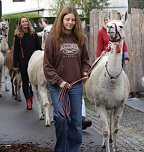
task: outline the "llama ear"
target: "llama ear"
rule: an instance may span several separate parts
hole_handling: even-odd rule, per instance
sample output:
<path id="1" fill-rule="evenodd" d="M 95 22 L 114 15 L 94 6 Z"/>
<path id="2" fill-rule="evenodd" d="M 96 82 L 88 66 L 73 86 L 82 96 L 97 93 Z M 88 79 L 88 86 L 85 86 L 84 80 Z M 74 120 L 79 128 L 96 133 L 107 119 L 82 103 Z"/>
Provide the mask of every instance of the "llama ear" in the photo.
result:
<path id="1" fill-rule="evenodd" d="M 128 12 L 124 12 L 126 13 L 122 16 L 122 21 L 124 25 L 127 20 L 128 16 Z"/>
<path id="2" fill-rule="evenodd" d="M 9 24 L 10 19 L 8 18 L 6 20 Z"/>
<path id="3" fill-rule="evenodd" d="M 112 13 L 108 12 L 108 17 L 110 21 L 111 19 L 111 14 Z"/>

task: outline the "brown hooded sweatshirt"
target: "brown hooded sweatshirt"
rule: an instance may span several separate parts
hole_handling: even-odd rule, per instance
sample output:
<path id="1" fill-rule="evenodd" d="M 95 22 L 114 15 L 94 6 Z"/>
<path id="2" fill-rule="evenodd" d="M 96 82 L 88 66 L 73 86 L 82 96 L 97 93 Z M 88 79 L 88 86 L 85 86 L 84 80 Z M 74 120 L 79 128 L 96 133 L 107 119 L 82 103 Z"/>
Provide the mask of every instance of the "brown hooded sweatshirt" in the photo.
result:
<path id="1" fill-rule="evenodd" d="M 90 68 L 89 61 L 88 53 L 87 51 L 86 44 L 82 45 L 84 46 L 79 46 L 76 42 L 76 40 L 73 34 L 64 34 L 63 41 L 63 42 L 60 46 L 60 47 L 56 44 L 56 40 L 55 40 L 54 36 L 49 34 L 49 35 L 46 40 L 45 46 L 44 61 L 44 74 L 48 82 L 52 85 L 59 85 L 64 81 L 70 83 L 79 79 L 83 76 L 83 72 L 88 72 L 89 68 Z"/>

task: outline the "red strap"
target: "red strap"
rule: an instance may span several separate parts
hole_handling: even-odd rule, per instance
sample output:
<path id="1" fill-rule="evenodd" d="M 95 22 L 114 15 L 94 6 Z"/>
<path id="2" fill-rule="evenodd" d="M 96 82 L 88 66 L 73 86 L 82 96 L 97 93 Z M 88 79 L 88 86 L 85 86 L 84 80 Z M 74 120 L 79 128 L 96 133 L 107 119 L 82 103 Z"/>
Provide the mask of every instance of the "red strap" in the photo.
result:
<path id="1" fill-rule="evenodd" d="M 14 36 L 18 35 L 16 36 L 18 37 L 20 42 L 20 46 L 22 57 L 23 60 L 24 58 L 24 52 L 22 46 L 22 40 L 21 42 L 22 36 L 20 34 L 14 34 Z"/>
<path id="2" fill-rule="evenodd" d="M 24 59 L 24 52 L 22 46 L 21 37 L 19 38 L 20 40 L 20 46 L 22 55 L 22 59 Z"/>
<path id="3" fill-rule="evenodd" d="M 58 110 L 61 115 L 62 116 L 66 118 L 69 118 L 69 116 L 71 109 L 70 105 L 70 101 L 67 91 L 68 90 L 64 87 L 65 88 L 62 88 L 59 95 L 58 104 Z"/>

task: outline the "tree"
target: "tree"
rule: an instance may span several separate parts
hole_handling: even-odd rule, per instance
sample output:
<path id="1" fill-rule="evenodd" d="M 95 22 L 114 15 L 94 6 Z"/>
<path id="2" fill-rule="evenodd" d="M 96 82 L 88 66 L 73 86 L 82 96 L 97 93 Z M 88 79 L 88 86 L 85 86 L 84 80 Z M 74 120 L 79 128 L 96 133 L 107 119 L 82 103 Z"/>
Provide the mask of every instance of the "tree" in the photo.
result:
<path id="1" fill-rule="evenodd" d="M 142 9 L 144 8 L 144 1 L 142 0 L 128 0 L 128 12 L 131 13 L 131 8 L 135 8 Z"/>
<path id="2" fill-rule="evenodd" d="M 55 5 L 53 9 L 53 13 L 56 15 L 63 7 L 67 5 L 71 5 L 75 6 L 78 10 L 81 16 L 84 17 L 89 17 L 89 14 L 92 9 L 101 9 L 105 6 L 108 6 L 109 4 L 109 0 L 55 0 Z"/>

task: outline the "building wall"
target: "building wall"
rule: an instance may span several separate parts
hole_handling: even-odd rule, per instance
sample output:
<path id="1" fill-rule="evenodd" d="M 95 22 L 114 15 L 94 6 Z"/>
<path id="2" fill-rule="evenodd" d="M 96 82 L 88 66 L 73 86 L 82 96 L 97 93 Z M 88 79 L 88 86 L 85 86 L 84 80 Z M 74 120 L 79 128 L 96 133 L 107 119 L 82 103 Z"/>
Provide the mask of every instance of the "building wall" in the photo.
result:
<path id="1" fill-rule="evenodd" d="M 13 0 L 1 0 L 2 2 L 2 15 L 7 14 L 14 13 L 19 11 L 32 9 L 39 8 L 43 8 L 45 9 L 43 13 L 42 15 L 41 13 L 41 15 L 46 17 L 51 16 L 51 11 L 53 4 L 54 6 L 54 1 L 52 0 L 25 0 L 25 2 L 13 2 Z M 118 1 L 114 0 L 110 0 L 110 5 L 105 9 L 111 10 L 115 10 L 113 9 L 117 10 L 121 13 L 122 13 L 128 10 L 128 0 L 120 0 Z M 136 1 L 138 0 L 134 0 Z"/>
<path id="2" fill-rule="evenodd" d="M 49 11 L 48 11 L 51 7 L 53 3 L 53 0 L 25 0 L 25 2 L 13 2 L 13 0 L 1 0 L 2 2 L 2 15 L 7 14 L 14 13 L 20 11 L 33 9 L 40 8 L 45 8 L 45 10 L 42 15 L 46 17 L 49 16 Z"/>
<path id="3" fill-rule="evenodd" d="M 109 3 L 110 1 L 110 5 L 105 9 L 108 10 L 116 10 L 120 12 L 121 13 L 126 13 L 124 12 L 128 11 L 128 0 L 110 0 Z"/>

